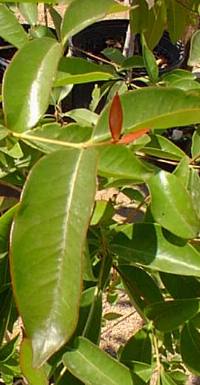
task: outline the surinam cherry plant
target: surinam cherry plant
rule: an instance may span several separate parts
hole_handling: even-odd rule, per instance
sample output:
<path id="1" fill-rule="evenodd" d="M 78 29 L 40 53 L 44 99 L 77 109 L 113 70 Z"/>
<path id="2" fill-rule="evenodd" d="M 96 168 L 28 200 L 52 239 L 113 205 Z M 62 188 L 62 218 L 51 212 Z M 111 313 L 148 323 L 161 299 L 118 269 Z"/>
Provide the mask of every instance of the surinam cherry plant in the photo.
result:
<path id="1" fill-rule="evenodd" d="M 189 372 L 200 376 L 200 258 L 199 243 L 200 221 L 200 186 L 199 171 L 200 149 L 200 98 L 199 83 L 189 71 L 175 70 L 161 76 L 144 30 L 139 31 L 142 35 L 143 59 L 146 66 L 148 87 L 137 88 L 136 83 L 133 87 L 120 75 L 123 68 L 114 62 L 99 64 L 68 56 L 68 47 L 73 35 L 103 17 L 123 10 L 125 6 L 114 0 L 75 0 L 68 2 L 63 19 L 51 4 L 45 4 L 45 12 L 50 12 L 56 28 L 56 35 L 45 32 L 45 36 L 37 33 L 37 4 L 19 3 L 19 7 L 31 25 L 29 33 L 24 31 L 7 4 L 0 4 L 0 35 L 17 49 L 3 76 L 1 97 L 2 103 L 0 127 L 0 186 L 2 192 L 0 226 L 0 372 L 4 383 L 9 384 L 20 378 L 32 385 L 61 384 L 112 385 L 136 385 L 154 383 L 165 385 L 184 384 Z M 99 348 L 102 322 L 102 296 L 117 285 L 117 289 L 124 290 L 143 320 L 143 327 L 120 348 L 115 359 Z M 96 108 L 100 100 L 99 85 L 94 87 L 90 108 L 62 112 L 61 101 L 71 90 L 74 84 L 101 81 L 107 83 L 109 96 L 101 113 L 97 115 Z M 128 223 L 114 220 L 115 201 L 100 201 L 96 196 L 97 190 L 115 187 L 125 195 L 140 216 Z M 167 128 L 180 127 L 184 130 L 187 125 L 194 125 L 191 148 L 187 154 L 163 135 Z M 144 3 L 147 18 L 155 14 L 158 6 L 173 8 L 176 12 L 181 2 L 166 2 Z M 189 60 L 199 60 L 198 35 L 194 37 Z M 190 16 L 197 11 L 192 2 L 183 2 L 184 14 Z M 18 332 L 20 324 L 23 331 L 20 335 L 15 333 L 17 323 Z M 113 272 L 118 276 L 117 284 L 113 284 Z M 49 103 L 55 106 L 52 115 Z M 131 13 L 137 9 L 132 3 Z"/>

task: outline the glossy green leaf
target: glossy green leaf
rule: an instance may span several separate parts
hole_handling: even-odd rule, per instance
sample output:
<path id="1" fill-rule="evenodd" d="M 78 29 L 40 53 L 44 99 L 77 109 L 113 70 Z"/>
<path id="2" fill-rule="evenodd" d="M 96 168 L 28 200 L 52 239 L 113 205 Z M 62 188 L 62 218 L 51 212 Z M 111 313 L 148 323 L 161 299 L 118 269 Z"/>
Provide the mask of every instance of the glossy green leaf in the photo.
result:
<path id="1" fill-rule="evenodd" d="M 99 173 L 104 176 L 111 177 L 141 181 L 146 180 L 153 174 L 153 170 L 140 160 L 132 153 L 130 149 L 124 146 L 115 144 L 113 145 L 108 145 L 104 147 L 99 150 L 100 156 L 98 165 Z"/>
<path id="2" fill-rule="evenodd" d="M 98 117 L 98 116 L 96 113 L 89 110 L 82 108 L 78 108 L 80 109 L 74 109 L 65 113 L 64 112 L 64 116 L 69 117 L 74 120 L 81 126 L 89 126 L 87 127 L 93 126 L 97 123 Z"/>
<path id="3" fill-rule="evenodd" d="M 159 72 L 155 57 L 153 53 L 149 48 L 146 42 L 144 34 L 141 35 L 142 41 L 142 50 L 144 62 L 145 66 L 151 82 L 154 83 L 158 82 Z"/>
<path id="4" fill-rule="evenodd" d="M 98 291 L 94 296 L 92 304 L 90 310 L 83 332 L 83 336 L 90 340 L 92 342 L 96 344 L 99 344 L 100 338 L 101 329 L 102 313 L 102 292 Z"/>
<path id="5" fill-rule="evenodd" d="M 172 41 L 172 42 L 176 43 L 178 39 L 180 39 L 181 38 L 187 23 L 188 19 L 188 10 L 178 2 L 172 0 L 168 0 L 167 13 L 167 23 L 169 30 L 170 37 Z"/>
<path id="6" fill-rule="evenodd" d="M 187 323 L 184 327 L 181 333 L 181 344 L 180 342 L 181 354 L 182 358 L 186 366 L 190 371 L 198 376 L 200 375 L 200 362 L 199 358 L 200 352 L 200 335 L 199 330 L 196 329 L 191 323 Z"/>
<path id="7" fill-rule="evenodd" d="M 91 281 L 95 282 L 97 280 L 94 276 L 92 267 L 92 263 L 89 251 L 89 248 L 86 241 L 86 244 L 83 256 L 83 280 L 87 281 Z"/>
<path id="8" fill-rule="evenodd" d="M 63 57 L 59 65 L 57 76 L 54 82 L 54 87 L 59 87 L 68 84 L 73 84 L 86 83 L 99 80 L 107 80 L 112 79 L 116 76 L 115 72 L 111 66 L 107 66 L 94 63 L 81 58 L 71 57 Z"/>
<path id="9" fill-rule="evenodd" d="M 122 64 L 125 58 L 122 53 L 118 48 L 106 47 L 102 52 L 102 54 L 112 62 L 119 64 L 119 65 Z"/>
<path id="10" fill-rule="evenodd" d="M 64 44 L 67 40 L 67 39 L 80 31 L 96 21 L 102 19 L 108 14 L 115 12 L 120 12 L 128 8 L 122 5 L 118 4 L 113 0 L 102 0 L 98 2 L 94 2 L 93 0 L 82 0 L 81 2 L 78 0 L 74 0 L 69 6 L 66 10 L 63 20 L 61 32 L 61 36 Z"/>
<path id="11" fill-rule="evenodd" d="M 190 169 L 189 165 L 190 163 L 190 159 L 189 157 L 185 155 L 180 161 L 175 169 L 173 173 L 175 175 L 180 179 L 183 185 L 184 185 L 187 189 L 189 180 L 190 174 Z"/>
<path id="12" fill-rule="evenodd" d="M 120 361 L 124 363 L 128 364 L 129 361 L 136 361 L 144 363 L 151 364 L 152 358 L 152 351 L 151 340 L 149 334 L 146 330 L 141 329 L 128 340 L 120 352 Z"/>
<path id="13" fill-rule="evenodd" d="M 37 24 L 38 16 L 38 5 L 33 3 L 29 3 L 23 2 L 24 3 L 19 3 L 19 5 L 18 7 L 20 12 L 25 19 L 29 24 L 33 26 Z"/>
<path id="14" fill-rule="evenodd" d="M 14 337 L 9 341 L 3 344 L 0 349 L 0 363 L 8 361 L 12 356 L 16 349 L 19 342 L 19 335 L 17 335 Z"/>
<path id="15" fill-rule="evenodd" d="M 41 159 L 32 170 L 25 186 L 19 210 L 16 215 L 12 233 L 10 258 L 12 279 L 17 306 L 24 322 L 27 335 L 32 341 L 34 366 L 39 366 L 63 344 L 69 339 L 75 328 L 78 316 L 78 310 L 82 279 L 82 256 L 85 237 L 93 203 L 96 185 L 96 152 L 92 150 L 72 150 L 60 150 Z M 76 285 L 71 284 L 76 281 Z"/>
<path id="16" fill-rule="evenodd" d="M 174 381 L 172 377 L 168 374 L 164 372 L 162 372 L 161 375 L 161 384 L 164 385 L 177 385 L 177 382 Z"/>
<path id="17" fill-rule="evenodd" d="M 200 93 L 197 91 L 186 92 L 179 89 L 169 88 L 149 87 L 127 92 L 120 97 L 124 114 L 123 127 L 124 131 L 127 132 L 135 131 L 141 128 L 159 129 L 189 125 L 200 121 Z M 108 117 L 110 105 L 108 105 L 102 112 L 101 114 L 93 135 L 95 140 L 103 140 L 109 138 L 108 121 Z"/>
<path id="18" fill-rule="evenodd" d="M 145 309 L 145 313 L 147 317 L 153 321 L 156 328 L 161 331 L 166 332 L 170 331 L 175 329 L 190 319 L 198 313 L 200 305 L 200 299 L 181 299 L 179 300 L 171 300 L 164 302 L 157 303 L 150 305 Z"/>
<path id="19" fill-rule="evenodd" d="M 135 55 L 131 57 L 125 59 L 121 65 L 121 67 L 124 71 L 124 69 L 135 68 L 143 68 L 145 66 L 144 61 L 142 56 Z"/>
<path id="20" fill-rule="evenodd" d="M 176 69 L 174 70 L 173 70 L 164 74 L 161 76 L 161 80 L 165 81 L 166 82 L 168 86 L 173 85 L 174 82 L 181 80 L 195 80 L 196 76 L 190 71 L 182 69 Z"/>
<path id="21" fill-rule="evenodd" d="M 171 141 L 164 137 L 165 136 L 157 135 L 151 135 L 151 141 L 147 143 L 143 149 L 143 152 L 149 155 L 166 159 L 176 160 L 180 160 L 185 154 L 182 150 Z"/>
<path id="22" fill-rule="evenodd" d="M 178 80 L 173 82 L 173 87 L 175 87 L 186 91 L 199 89 L 200 87 L 200 85 L 198 81 L 189 79 L 180 79 Z"/>
<path id="23" fill-rule="evenodd" d="M 162 36 L 165 27 L 166 19 L 166 6 L 165 2 L 158 2 L 156 1 L 154 6 L 150 10 L 146 0 L 135 0 L 133 4 L 138 6 L 130 12 L 131 26 L 133 33 L 144 33 L 148 45 L 150 49 L 154 48 L 157 44 Z"/>
<path id="24" fill-rule="evenodd" d="M 23 28 L 13 13 L 13 12 L 8 9 L 6 5 L 0 4 L 0 36 L 6 41 L 10 43 L 14 46 L 18 48 L 24 47 L 25 42 L 26 44 L 28 40 L 28 36 Z"/>
<path id="25" fill-rule="evenodd" d="M 57 36 L 60 42 L 60 32 L 62 20 L 62 18 L 59 12 L 57 12 L 57 11 L 53 6 L 49 6 L 48 10 L 52 19 L 56 32 Z"/>
<path id="26" fill-rule="evenodd" d="M 198 29 L 193 35 L 191 39 L 190 48 L 188 63 L 189 66 L 199 66 L 200 62 L 200 32 Z"/>
<path id="27" fill-rule="evenodd" d="M 61 124 L 57 123 L 48 123 L 28 132 L 33 138 L 33 140 L 30 139 L 31 145 L 39 149 L 43 152 L 48 153 L 62 148 L 62 142 L 71 142 L 75 143 L 84 142 L 90 139 L 92 131 L 92 127 L 82 127 L 74 123 L 62 126 Z M 53 142 L 51 143 L 39 141 L 39 137 L 49 139 Z M 38 140 L 34 140 L 34 136 L 36 136 Z M 58 141 L 55 145 L 54 140 Z M 61 142 L 59 145 L 59 141 Z"/>
<path id="28" fill-rule="evenodd" d="M 125 229 L 118 233 L 118 231 L 111 245 L 111 249 L 121 258 L 119 259 L 134 264 L 136 263 L 153 269 L 170 273 L 174 273 L 176 271 L 177 274 L 184 275 L 200 276 L 200 253 L 192 246 L 183 239 L 176 237 L 156 224 L 144 223 L 140 223 L 133 225 L 128 225 L 128 231 Z"/>
<path id="29" fill-rule="evenodd" d="M 0 218 L 0 255 L 1 255 L 8 251 L 9 241 L 9 237 L 11 225 L 17 208 L 17 205 L 8 210 L 4 215 L 3 214 Z M 1 257 L 0 260 L 1 262 Z"/>
<path id="30" fill-rule="evenodd" d="M 190 194 L 192 203 L 197 215 L 200 221 L 200 204 L 199 206 L 200 198 L 200 177 L 198 171 L 199 170 L 191 169 L 190 170 L 189 179 L 188 183 L 187 188 Z"/>
<path id="31" fill-rule="evenodd" d="M 198 155 L 200 156 L 200 128 L 198 128 L 194 133 L 192 137 L 192 148 L 191 146 L 192 157 L 194 157 Z"/>
<path id="32" fill-rule="evenodd" d="M 3 101 L 5 117 L 8 128 L 14 131 L 21 132 L 33 127 L 45 112 L 48 106 L 53 79 L 56 73 L 57 67 L 62 51 L 60 45 L 51 38 L 43 38 L 33 40 L 23 46 L 23 48 L 17 52 L 7 70 L 3 80 Z"/>
<path id="33" fill-rule="evenodd" d="M 128 368 L 121 364 L 116 360 L 106 353 L 98 348 L 98 347 L 83 337 L 79 337 L 77 340 L 76 345 L 74 349 L 64 354 L 63 358 L 63 362 L 70 372 L 74 375 L 81 380 L 87 385 L 119 385 L 124 384 L 129 385 L 133 385 L 135 384 L 132 380 L 131 374 Z"/>
<path id="34" fill-rule="evenodd" d="M 26 338 L 22 341 L 20 348 L 20 364 L 23 374 L 27 380 L 30 385 L 48 385 L 48 380 L 45 372 L 44 367 L 38 368 L 33 368 L 32 363 L 33 355 L 32 350 L 31 341 Z"/>
<path id="35" fill-rule="evenodd" d="M 62 376 L 61 374 L 61 376 L 56 383 L 56 385 L 64 385 L 68 384 L 73 385 L 84 385 L 82 381 L 79 380 L 75 377 L 67 370 L 67 372 L 66 370 Z"/>
<path id="36" fill-rule="evenodd" d="M 131 370 L 131 372 L 136 373 L 143 381 L 148 382 L 150 379 L 154 370 L 154 366 L 152 363 L 151 365 L 136 361 L 132 361 L 128 363 L 129 367 Z"/>
<path id="37" fill-rule="evenodd" d="M 161 279 L 165 286 L 167 290 L 173 298 L 177 299 L 181 299 L 190 298 L 200 297 L 200 282 L 194 277 L 187 276 L 183 276 L 175 274 L 160 273 Z"/>
<path id="38" fill-rule="evenodd" d="M 152 303 L 162 301 L 162 295 L 158 287 L 152 277 L 142 269 L 134 266 L 124 265 L 119 265 L 118 270 L 131 300 L 132 300 L 134 304 L 142 310 L 148 305 Z M 138 358 L 133 358 L 136 360 Z"/>
<path id="39" fill-rule="evenodd" d="M 2 344 L 3 340 L 4 340 L 6 331 L 9 323 L 11 312 L 13 304 L 13 297 L 12 292 L 10 286 L 9 288 L 4 290 L 0 295 L 0 302 L 1 306 L 0 307 L 0 320 L 1 318 L 0 327 L 0 344 Z"/>
<path id="40" fill-rule="evenodd" d="M 174 175 L 161 170 L 160 172 L 148 180 L 148 185 L 151 197 L 151 208 L 154 218 L 160 225 L 180 237 L 187 238 L 187 239 L 196 237 L 200 229 L 200 222 L 193 204 L 189 193 L 179 179 L 179 178 Z"/>

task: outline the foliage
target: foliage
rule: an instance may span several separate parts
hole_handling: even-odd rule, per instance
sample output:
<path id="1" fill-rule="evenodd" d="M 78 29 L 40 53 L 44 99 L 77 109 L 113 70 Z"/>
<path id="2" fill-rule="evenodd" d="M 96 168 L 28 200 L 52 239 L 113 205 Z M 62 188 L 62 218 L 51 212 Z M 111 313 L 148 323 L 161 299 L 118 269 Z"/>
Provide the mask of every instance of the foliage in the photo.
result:
<path id="1" fill-rule="evenodd" d="M 0 374 L 5 384 L 12 384 L 16 378 L 23 377 L 32 385 L 90 384 L 95 385 L 148 384 L 153 377 L 158 384 L 184 384 L 188 370 L 200 376 L 200 237 L 200 183 L 199 174 L 200 148 L 199 144 L 200 102 L 199 82 L 189 70 L 177 69 L 162 73 L 154 56 L 152 49 L 159 40 L 167 23 L 171 38 L 174 42 L 181 36 L 186 26 L 198 16 L 199 1 L 133 1 L 129 11 L 132 31 L 141 33 L 142 53 L 126 59 L 118 49 L 107 50 L 103 60 L 89 60 L 68 55 L 72 36 L 101 18 L 127 8 L 115 0 L 72 0 L 65 2 L 66 8 L 63 20 L 51 1 L 44 5 L 45 16 L 51 15 L 55 28 L 54 32 L 46 26 L 39 26 L 37 4 L 33 2 L 19 2 L 17 8 L 31 26 L 28 31 L 16 20 L 14 4 L 0 4 L 0 35 L 8 44 L 0 52 L 15 46 L 17 51 L 2 74 L 0 129 L 0 187 L 1 191 L 0 246 Z M 111 302 L 115 301 L 117 290 L 125 290 L 143 320 L 143 328 L 121 347 L 116 359 L 99 349 L 102 320 L 102 293 L 107 293 Z M 114 198 L 107 202 L 98 200 L 96 190 L 115 187 L 128 199 L 136 214 L 131 223 L 115 221 L 116 202 Z M 88 108 L 69 108 L 71 95 L 76 85 L 92 82 L 91 99 Z M 166 129 L 177 127 L 184 133 L 189 125 L 193 125 L 193 133 L 189 150 L 181 149 L 166 136 Z M 192 39 L 189 64 L 199 63 L 198 31 Z M 16 324 L 23 324 L 23 336 L 16 334 Z M 119 316 L 112 311 L 106 319 Z M 132 70 L 144 67 L 141 74 Z"/>

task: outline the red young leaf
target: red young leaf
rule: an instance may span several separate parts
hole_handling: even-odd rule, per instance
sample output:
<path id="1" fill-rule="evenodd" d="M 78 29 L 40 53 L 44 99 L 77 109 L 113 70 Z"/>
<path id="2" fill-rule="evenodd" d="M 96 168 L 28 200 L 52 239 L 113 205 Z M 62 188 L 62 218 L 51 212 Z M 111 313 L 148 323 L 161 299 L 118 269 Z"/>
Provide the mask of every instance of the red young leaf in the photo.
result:
<path id="1" fill-rule="evenodd" d="M 149 132 L 149 128 L 144 128 L 142 129 L 141 129 L 137 131 L 126 134 L 120 138 L 121 139 L 117 142 L 120 144 L 128 144 L 132 142 L 138 138 L 142 136 L 146 133 Z"/>
<path id="2" fill-rule="evenodd" d="M 109 126 L 113 141 L 116 142 L 119 140 L 122 128 L 123 118 L 123 113 L 120 98 L 117 92 L 114 97 L 110 108 L 109 117 Z"/>

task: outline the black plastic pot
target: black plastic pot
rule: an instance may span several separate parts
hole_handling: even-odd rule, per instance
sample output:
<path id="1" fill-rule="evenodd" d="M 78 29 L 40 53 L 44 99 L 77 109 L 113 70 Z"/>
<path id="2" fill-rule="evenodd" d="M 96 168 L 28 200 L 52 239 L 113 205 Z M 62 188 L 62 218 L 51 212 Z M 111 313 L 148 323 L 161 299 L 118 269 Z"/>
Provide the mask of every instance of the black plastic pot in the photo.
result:
<path id="1" fill-rule="evenodd" d="M 72 48 L 73 56 L 76 56 L 84 58 L 88 58 L 88 55 L 78 50 L 82 50 L 93 54 L 99 57 L 104 57 L 101 53 L 104 49 L 108 47 L 109 42 L 113 41 L 115 43 L 116 41 L 118 46 L 122 51 L 125 39 L 128 23 L 127 19 L 116 19 L 112 20 L 104 20 L 93 24 L 74 36 L 71 41 L 72 43 Z M 185 51 L 183 43 L 179 40 L 175 45 L 171 41 L 168 32 L 165 31 L 157 46 L 155 47 L 154 51 L 155 57 L 164 57 L 167 62 L 167 67 L 164 69 L 160 69 L 161 72 L 165 71 L 169 71 L 175 68 L 180 67 L 184 59 L 185 55 Z M 136 46 L 137 54 L 142 54 L 142 49 L 140 43 L 140 38 L 137 34 L 135 41 Z M 141 71 L 144 73 L 144 70 Z"/>

